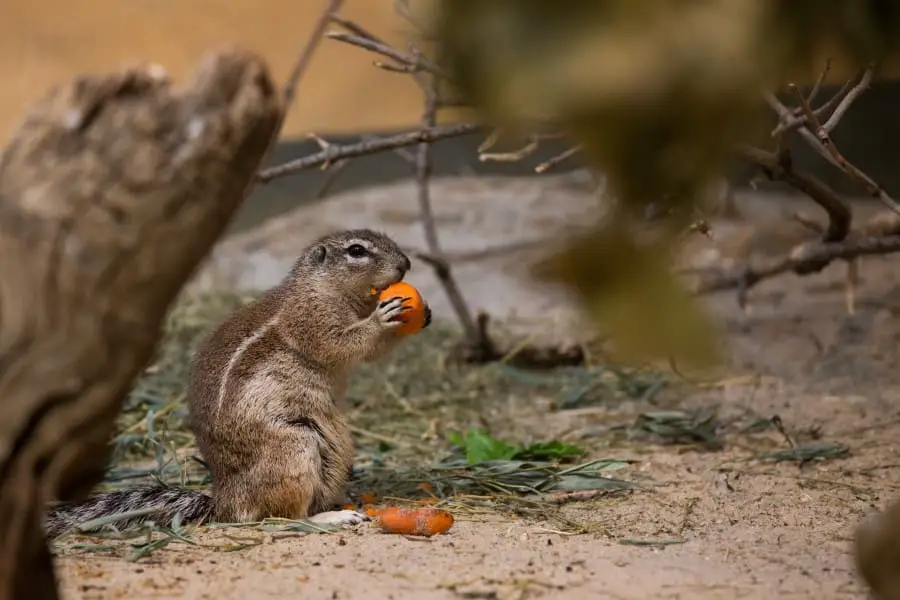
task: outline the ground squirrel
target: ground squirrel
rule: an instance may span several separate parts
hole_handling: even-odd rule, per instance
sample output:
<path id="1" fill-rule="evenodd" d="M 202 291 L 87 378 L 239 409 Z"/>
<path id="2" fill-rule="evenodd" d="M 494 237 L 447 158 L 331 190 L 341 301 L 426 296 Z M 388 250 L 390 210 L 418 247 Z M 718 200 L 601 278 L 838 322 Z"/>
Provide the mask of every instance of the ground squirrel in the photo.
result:
<path id="1" fill-rule="evenodd" d="M 247 522 L 269 517 L 304 518 L 335 524 L 355 524 L 368 518 L 352 510 L 330 510 L 342 501 L 354 454 L 352 438 L 341 409 L 349 374 L 358 363 L 374 361 L 388 354 L 403 337 L 392 332 L 399 324 L 397 317 L 408 309 L 399 297 L 381 300 L 371 289 L 382 290 L 405 277 L 411 262 L 391 238 L 366 229 L 345 231 L 322 237 L 307 247 L 282 282 L 228 317 L 202 343 L 192 363 L 189 392 L 190 418 L 200 452 L 211 473 L 212 495 L 176 487 L 140 487 L 95 495 L 84 502 L 52 506 L 46 525 L 48 535 L 55 536 L 77 524 L 103 516 L 144 509 L 158 509 L 161 514 L 120 520 L 119 527 L 152 517 L 157 523 L 170 522 L 178 512 L 184 522 Z M 432 318 L 426 303 L 426 327 Z"/>

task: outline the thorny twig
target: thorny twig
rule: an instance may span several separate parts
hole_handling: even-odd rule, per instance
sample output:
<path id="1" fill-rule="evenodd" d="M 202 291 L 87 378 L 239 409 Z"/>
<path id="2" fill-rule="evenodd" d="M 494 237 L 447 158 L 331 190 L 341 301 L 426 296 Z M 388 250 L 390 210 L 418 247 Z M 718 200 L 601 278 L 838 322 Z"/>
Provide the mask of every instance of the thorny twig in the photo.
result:
<path id="1" fill-rule="evenodd" d="M 439 67 L 416 52 L 407 53 L 396 50 L 362 27 L 336 14 L 333 8 L 323 18 L 323 22 L 334 21 L 352 33 L 331 32 L 327 34 L 329 38 L 348 43 L 390 58 L 399 66 L 376 63 L 379 67 L 411 74 L 423 90 L 425 101 L 421 129 L 392 136 L 364 140 L 355 144 L 340 145 L 330 144 L 314 135 L 309 136 L 318 142 L 321 149 L 318 153 L 261 171 L 256 177 L 259 182 L 266 183 L 275 178 L 318 166 L 327 169 L 336 162 L 343 168 L 349 158 L 418 144 L 414 162 L 416 175 L 418 201 L 428 249 L 427 261 L 434 269 L 460 321 L 472 350 L 469 354 L 480 360 L 494 360 L 498 355 L 485 331 L 478 327 L 454 278 L 449 264 L 441 249 L 431 206 L 429 182 L 431 167 L 430 144 L 440 139 L 461 136 L 478 130 L 479 126 L 471 124 L 436 125 L 437 111 L 442 104 L 437 87 L 438 78 L 447 76 Z M 423 260 L 427 255 L 419 255 Z"/>
<path id="2" fill-rule="evenodd" d="M 465 349 L 466 358 L 475 362 L 482 362 L 495 360 L 500 357 L 486 328 L 477 326 L 467 303 L 453 275 L 451 266 L 441 248 L 430 197 L 431 153 L 431 143 L 423 142 L 418 145 L 415 163 L 418 205 L 432 266 L 463 328 L 467 345 Z M 447 75 L 430 68 L 428 77 L 416 76 L 416 80 L 423 92 L 424 106 L 421 123 L 423 130 L 436 127 L 437 113 L 441 105 L 441 98 L 439 94 L 439 80 Z M 404 2 L 398 2 L 396 6 L 401 15 L 406 17 L 412 26 L 418 26 L 412 19 L 411 14 Z M 420 59 L 420 53 L 410 44 L 415 56 Z"/>
<path id="3" fill-rule="evenodd" d="M 746 267 L 735 272 L 710 276 L 694 287 L 695 294 L 706 294 L 720 291 L 752 286 L 763 280 L 789 272 L 803 274 L 809 271 L 812 265 L 827 264 L 839 259 L 847 260 L 868 255 L 879 255 L 900 252 L 900 234 L 884 237 L 872 237 L 864 239 L 850 239 L 835 243 L 814 242 L 797 246 L 788 256 L 778 259 L 765 266 L 757 268 Z"/>
<path id="4" fill-rule="evenodd" d="M 831 188 L 813 176 L 794 169 L 789 156 L 785 157 L 763 150 L 749 146 L 743 146 L 738 149 L 738 153 L 746 160 L 758 167 L 771 179 L 784 181 L 799 191 L 807 195 L 823 208 L 829 217 L 829 225 L 822 238 L 822 242 L 834 242 L 842 240 L 848 235 L 851 225 L 851 211 Z"/>
<path id="5" fill-rule="evenodd" d="M 708 281 L 700 286 L 699 293 L 738 288 L 738 302 L 744 307 L 747 290 L 763 279 L 792 270 L 801 275 L 819 271 L 836 259 L 848 260 L 848 267 L 846 279 L 848 313 L 854 313 L 857 275 L 857 256 L 893 251 L 889 245 L 873 242 L 872 248 L 883 248 L 883 250 L 872 250 L 858 239 L 842 244 L 851 232 L 852 214 L 849 208 L 831 188 L 811 175 L 796 171 L 793 166 L 787 137 L 796 132 L 819 154 L 865 188 L 869 195 L 877 198 L 900 216 L 900 207 L 883 189 L 839 152 L 830 135 L 853 103 L 870 86 L 874 71 L 874 64 L 862 70 L 819 108 L 813 109 L 812 104 L 830 68 L 830 59 L 826 64 L 808 96 L 804 96 L 794 84 L 789 85 L 799 104 L 790 110 L 772 94 L 765 94 L 765 99 L 779 116 L 779 124 L 772 133 L 778 150 L 774 153 L 748 146 L 738 147 L 738 154 L 761 169 L 771 179 L 780 179 L 805 194 L 822 207 L 828 215 L 828 226 L 820 231 L 822 247 L 831 250 L 811 253 L 795 248 L 791 255 L 762 270 L 745 269 L 739 273 Z M 863 231 L 863 237 L 873 241 L 877 232 Z M 796 257 L 799 251 L 803 258 Z"/>
<path id="6" fill-rule="evenodd" d="M 824 115 L 807 107 L 800 106 L 802 117 L 796 117 L 793 111 L 784 106 L 773 94 L 766 94 L 765 99 L 783 122 L 788 122 L 792 125 L 774 133 L 779 133 L 796 127 L 801 136 L 814 150 L 829 162 L 841 170 L 864 189 L 869 196 L 878 199 L 890 209 L 900 214 L 900 205 L 879 185 L 860 169 L 845 158 L 837 149 L 830 135 L 854 101 L 870 86 L 874 71 L 874 65 L 869 65 L 858 74 L 858 82 L 851 88 L 847 86 L 848 90 L 823 125 L 817 125 Z"/>
<path id="7" fill-rule="evenodd" d="M 804 274 L 820 270 L 837 258 L 853 262 L 856 256 L 897 251 L 891 243 L 893 237 L 846 240 L 851 228 L 851 212 L 837 194 L 818 179 L 794 169 L 787 138 L 796 132 L 817 152 L 863 186 L 871 196 L 876 197 L 900 214 L 900 206 L 877 184 L 840 154 L 829 135 L 853 103 L 870 85 L 874 69 L 872 65 L 861 71 L 855 79 L 847 82 L 839 91 L 817 108 L 812 107 L 830 68 L 829 60 L 806 98 L 793 87 L 799 105 L 790 110 L 771 93 L 764 96 L 779 116 L 780 123 L 772 133 L 777 143 L 777 151 L 773 153 L 747 146 L 739 148 L 739 154 L 763 170 L 770 179 L 780 179 L 807 195 L 824 209 L 829 219 L 827 227 L 822 229 L 820 245 L 798 247 L 791 255 L 762 269 L 743 271 L 706 281 L 696 289 L 699 294 L 737 287 L 743 293 L 759 281 L 789 271 Z M 441 139 L 465 135 L 483 129 L 475 124 L 436 125 L 436 112 L 445 105 L 439 94 L 439 82 L 448 76 L 439 66 L 424 57 L 411 44 L 409 52 L 399 51 L 360 26 L 339 16 L 332 10 L 325 16 L 349 31 L 328 33 L 329 38 L 356 46 L 390 59 L 390 63 L 376 62 L 376 66 L 389 71 L 407 73 L 420 85 L 426 100 L 421 129 L 346 145 L 321 144 L 322 152 L 262 171 L 257 178 L 263 182 L 305 169 L 320 166 L 327 168 L 335 162 L 343 166 L 349 158 L 393 149 L 415 166 L 419 205 L 429 252 L 413 254 L 433 267 L 444 288 L 474 350 L 489 360 L 497 357 L 486 331 L 487 319 L 481 314 L 476 323 L 452 275 L 448 262 L 441 249 L 433 219 L 428 184 L 430 173 L 430 143 Z M 561 137 L 557 134 L 532 134 L 518 151 L 487 153 L 498 139 L 501 130 L 494 130 L 479 149 L 479 160 L 484 161 L 518 161 L 534 153 L 542 139 Z M 541 174 L 578 153 L 582 147 L 575 146 L 536 166 L 535 171 Z M 402 148 L 418 144 L 415 156 Z M 400 0 L 398 11 L 406 5 Z"/>
<path id="8" fill-rule="evenodd" d="M 561 138 L 563 135 L 559 133 L 532 134 L 526 137 L 526 144 L 517 150 L 505 152 L 488 152 L 497 142 L 503 130 L 499 128 L 493 131 L 478 148 L 478 157 L 481 162 L 518 162 L 531 155 L 538 149 L 541 141 Z M 543 173 L 550 170 L 578 153 L 582 150 L 582 145 L 578 144 L 564 151 L 558 155 L 537 165 L 533 170 L 537 173 Z"/>
<path id="9" fill-rule="evenodd" d="M 418 145 L 415 165 L 418 203 L 428 249 L 434 271 L 441 283 L 461 323 L 473 356 L 477 360 L 494 360 L 498 354 L 487 332 L 477 327 L 467 304 L 452 274 L 451 268 L 443 253 L 440 244 L 431 204 L 429 180 L 431 172 L 431 144 L 426 141 Z M 425 89 L 425 106 L 422 117 L 422 130 L 435 127 L 438 104 L 437 92 L 433 84 Z"/>
<path id="10" fill-rule="evenodd" d="M 852 104 L 865 91 L 869 88 L 874 72 L 874 68 L 870 66 L 863 71 L 859 82 L 847 91 L 845 95 L 840 100 L 829 118 L 824 125 L 825 130 L 829 132 L 833 130 Z M 849 81 L 845 84 L 849 88 Z"/>
<path id="11" fill-rule="evenodd" d="M 496 144 L 502 133 L 502 129 L 495 129 L 478 148 L 478 157 L 481 162 L 517 162 L 533 154 L 538 148 L 541 141 L 561 138 L 563 135 L 557 133 L 551 134 L 543 134 L 539 133 L 533 134 L 527 136 L 525 145 L 517 150 L 505 152 L 486 152 Z"/>
<path id="12" fill-rule="evenodd" d="M 257 181 L 267 183 L 274 179 L 315 167 L 327 168 L 333 163 L 344 159 L 398 149 L 407 146 L 424 143 L 432 143 L 442 139 L 462 136 L 483 129 L 478 124 L 463 124 L 437 125 L 424 129 L 384 137 L 367 139 L 355 144 L 341 145 L 330 145 L 319 153 L 263 170 L 257 175 Z M 356 46 L 392 59 L 393 64 L 376 62 L 375 66 L 390 71 L 410 74 L 423 90 L 423 94 L 435 94 L 437 108 L 460 105 L 457 101 L 442 98 L 437 84 L 441 80 L 445 80 L 448 76 L 438 65 L 424 57 L 418 51 L 404 52 L 396 49 L 365 28 L 337 14 L 336 9 L 332 8 L 322 17 L 324 22 L 331 21 L 346 29 L 350 33 L 332 32 L 323 35 L 331 39 Z M 579 152 L 582 147 L 576 146 L 534 168 L 537 173 L 546 172 Z M 537 148 L 536 142 L 541 139 L 559 138 L 560 134 L 545 134 L 531 137 L 536 143 L 533 149 L 524 151 L 519 158 L 523 158 Z M 480 160 L 515 160 L 506 154 L 484 155 L 480 149 Z M 399 0 L 396 4 L 401 15 L 413 22 L 406 3 Z M 291 98 L 295 86 L 291 84 L 289 88 Z"/>
<path id="13" fill-rule="evenodd" d="M 554 157 L 536 166 L 534 170 L 539 174 L 543 173 L 555 167 L 559 164 L 567 160 L 581 151 L 583 146 L 580 144 L 574 146 Z"/>
<path id="14" fill-rule="evenodd" d="M 294 98 L 298 84 L 304 72 L 306 71 L 332 17 L 341 7 L 343 0 L 329 0 L 329 3 L 317 21 L 311 34 L 289 75 L 283 91 L 285 107 L 285 112 L 292 102 Z"/>
<path id="15" fill-rule="evenodd" d="M 296 173 L 310 168 L 327 166 L 340 160 L 368 155 L 422 143 L 432 143 L 442 139 L 458 137 L 479 131 L 483 128 L 475 124 L 462 123 L 458 124 L 437 125 L 426 129 L 420 129 L 393 135 L 368 139 L 354 144 L 330 144 L 324 149 L 317 153 L 260 171 L 257 175 L 257 180 L 262 183 L 267 183 L 276 178 Z"/>
<path id="16" fill-rule="evenodd" d="M 259 182 L 266 183 L 276 178 L 314 167 L 329 169 L 332 165 L 345 166 L 350 158 L 392 149 L 415 167 L 418 201 L 428 249 L 427 253 L 415 252 L 410 253 L 432 267 L 461 323 L 466 336 L 463 358 L 471 362 L 484 362 L 499 359 L 504 355 L 497 351 L 488 333 L 488 316 L 482 313 L 474 318 L 453 276 L 449 262 L 440 245 L 432 212 L 429 183 L 431 168 L 430 146 L 437 140 L 461 136 L 481 130 L 481 126 L 473 124 L 436 125 L 437 110 L 455 104 L 440 97 L 439 84 L 447 75 L 437 65 L 423 57 L 412 43 L 408 53 L 397 50 L 361 26 L 332 12 L 329 19 L 346 29 L 349 33 L 334 32 L 326 34 L 329 38 L 356 46 L 389 58 L 391 63 L 376 62 L 375 66 L 389 71 L 406 73 L 413 77 L 422 90 L 425 101 L 421 129 L 385 137 L 368 137 L 357 143 L 344 145 L 330 144 L 313 135 L 321 149 L 318 153 L 261 171 L 256 177 Z M 519 359 L 539 367 L 562 361 L 566 364 L 579 364 L 584 353 L 570 351 L 553 353 L 542 349 L 527 347 Z M 575 147 L 539 165 L 536 170 L 542 173 L 577 153 L 581 147 Z M 397 10 L 415 25 L 404 0 L 397 0 Z M 418 145 L 415 156 L 404 147 Z M 545 134 L 536 138 L 561 137 L 557 135 Z"/>
<path id="17" fill-rule="evenodd" d="M 266 152 L 262 158 L 262 162 L 266 161 L 277 144 L 284 126 L 289 109 L 293 102 L 299 82 L 306 71 L 332 17 L 341 7 L 343 0 L 329 0 L 327 5 L 321 14 L 314 27 L 313 31 L 305 44 L 289 74 L 283 90 L 283 103 L 281 113 Z M 245 191 L 245 196 L 249 196 L 253 188 L 255 181 L 252 180 Z"/>
<path id="18" fill-rule="evenodd" d="M 777 137 L 784 132 L 796 130 L 806 122 L 806 116 L 800 107 L 796 107 L 787 114 L 782 114 L 777 101 L 772 101 L 773 96 L 766 94 L 765 99 L 781 117 L 778 126 L 772 131 L 772 137 Z M 818 108 L 812 110 L 817 118 L 833 113 L 838 105 L 843 103 L 851 89 L 859 88 L 856 94 L 839 114 L 837 121 L 841 118 L 846 109 L 865 88 L 869 84 L 866 82 L 861 88 L 859 85 L 851 87 L 853 80 L 847 80 L 836 93 Z M 811 106 L 817 96 L 823 82 L 830 70 L 831 59 L 827 59 L 823 69 L 817 81 L 806 100 Z M 834 127 L 836 122 L 829 126 Z"/>
<path id="19" fill-rule="evenodd" d="M 819 76 L 809 94 L 807 100 L 810 104 L 814 101 L 818 94 L 822 85 L 826 78 L 831 68 L 832 59 L 829 56 L 826 60 L 823 68 Z"/>
<path id="20" fill-rule="evenodd" d="M 443 78 L 447 78 L 446 72 L 434 63 L 418 54 L 406 53 L 398 50 L 379 40 L 370 34 L 332 32 L 326 35 L 332 39 L 356 46 L 374 53 L 390 58 L 408 69 L 399 71 L 416 73 L 424 71 Z M 348 21 L 342 20 L 341 24 L 347 26 Z M 384 68 L 383 64 L 376 63 L 380 68 Z M 358 28 L 357 32 L 364 32 L 365 30 Z"/>
<path id="21" fill-rule="evenodd" d="M 350 44 L 387 57 L 392 59 L 392 63 L 374 62 L 374 66 L 388 71 L 411 74 L 425 94 L 435 94 L 438 108 L 462 105 L 458 100 L 448 100 L 442 97 L 438 88 L 438 80 L 448 80 L 448 74 L 435 63 L 425 58 L 413 47 L 410 53 L 397 50 L 363 27 L 338 15 L 334 15 L 331 20 L 347 29 L 348 33 L 334 32 L 327 34 L 330 39 Z M 490 161 L 516 162 L 530 156 L 539 146 L 540 141 L 561 138 L 562 134 L 536 134 L 529 136 L 526 145 L 518 151 L 499 153 L 487 153 L 486 150 L 495 143 L 500 131 L 496 130 L 479 149 L 479 160 L 483 162 Z M 558 156 L 535 167 L 536 172 L 543 173 L 582 150 L 580 145 L 566 151 Z M 415 27 L 419 29 L 411 14 L 408 4 L 402 0 L 395 2 L 397 12 Z"/>

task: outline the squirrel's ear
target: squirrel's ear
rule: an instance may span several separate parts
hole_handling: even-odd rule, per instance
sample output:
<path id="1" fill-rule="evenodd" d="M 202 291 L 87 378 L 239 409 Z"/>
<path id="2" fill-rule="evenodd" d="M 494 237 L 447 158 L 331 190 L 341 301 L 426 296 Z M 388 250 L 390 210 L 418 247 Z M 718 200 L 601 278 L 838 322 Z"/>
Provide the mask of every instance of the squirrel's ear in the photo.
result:
<path id="1" fill-rule="evenodd" d="M 321 265 L 324 261 L 326 257 L 327 252 L 325 246 L 319 245 L 314 248 L 311 254 L 313 262 L 317 265 Z"/>

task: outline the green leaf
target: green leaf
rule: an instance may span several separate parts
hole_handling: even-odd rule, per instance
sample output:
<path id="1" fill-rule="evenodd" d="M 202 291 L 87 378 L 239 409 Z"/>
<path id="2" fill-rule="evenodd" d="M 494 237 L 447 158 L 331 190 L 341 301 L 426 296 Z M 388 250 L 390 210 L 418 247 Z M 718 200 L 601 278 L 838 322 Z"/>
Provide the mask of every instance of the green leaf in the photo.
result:
<path id="1" fill-rule="evenodd" d="M 455 431 L 448 433 L 447 438 L 450 443 L 459 448 L 465 453 L 468 464 L 487 463 L 494 461 L 518 461 L 513 463 L 506 462 L 507 465 L 523 465 L 529 462 L 550 462 L 583 456 L 587 453 L 581 448 L 575 445 L 557 441 L 538 442 L 525 446 L 514 444 L 498 439 L 479 429 L 471 429 L 464 434 Z"/>
<path id="2" fill-rule="evenodd" d="M 575 491 L 598 490 L 623 490 L 635 488 L 635 484 L 629 481 L 612 478 L 593 476 L 587 476 L 572 475 L 568 476 L 563 476 L 548 483 L 545 489 L 555 491 Z"/>
<path id="3" fill-rule="evenodd" d="M 466 437 L 466 450 L 467 460 L 470 464 L 490 460 L 508 460 L 513 458 L 518 451 L 518 447 L 497 439 L 482 431 L 478 430 L 470 430 Z"/>
<path id="4" fill-rule="evenodd" d="M 523 460 L 548 461 L 579 457 L 587 454 L 583 449 L 575 445 L 557 441 L 550 441 L 531 444 L 519 449 L 512 458 Z"/>
<path id="5" fill-rule="evenodd" d="M 466 455 L 467 463 L 472 464 L 495 460 L 508 460 L 514 457 L 519 450 L 518 447 L 497 439 L 478 429 L 470 429 L 464 436 L 458 432 L 451 433 L 448 438 L 451 443 L 463 449 Z"/>
<path id="6" fill-rule="evenodd" d="M 447 434 L 447 439 L 451 444 L 465 450 L 465 438 L 460 432 L 456 431 L 452 431 Z"/>

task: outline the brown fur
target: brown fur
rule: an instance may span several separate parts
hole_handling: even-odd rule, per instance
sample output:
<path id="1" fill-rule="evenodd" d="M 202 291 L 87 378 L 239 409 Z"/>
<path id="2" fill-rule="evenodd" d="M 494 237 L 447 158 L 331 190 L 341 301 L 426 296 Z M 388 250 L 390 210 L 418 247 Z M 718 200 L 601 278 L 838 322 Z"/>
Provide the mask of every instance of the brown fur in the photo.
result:
<path id="1" fill-rule="evenodd" d="M 211 519 L 221 522 L 252 521 L 268 517 L 303 519 L 327 511 L 341 501 L 354 456 L 353 441 L 342 410 L 349 373 L 361 362 L 379 360 L 403 339 L 392 331 L 403 308 L 399 300 L 380 301 L 370 293 L 372 288 L 382 289 L 402 279 L 411 266 L 409 260 L 389 237 L 369 230 L 349 230 L 321 238 L 307 248 L 283 281 L 252 303 L 231 314 L 203 342 L 193 361 L 189 390 L 189 409 L 198 447 L 212 475 L 212 496 L 175 487 L 137 488 L 97 495 L 81 503 L 52 507 L 46 529 L 52 537 L 84 521 L 129 511 L 155 509 L 156 520 L 171 521 L 177 513 L 186 522 L 202 522 Z M 364 257 L 353 257 L 350 246 L 355 243 L 367 249 Z M 139 521 L 141 517 L 123 517 L 118 525 Z M 355 513 L 337 519 L 351 518 L 364 517 Z M 426 308 L 426 326 L 430 321 L 430 309 Z"/>
<path id="2" fill-rule="evenodd" d="M 286 279 L 255 302 L 234 313 L 211 334 L 196 355 L 190 389 L 190 411 L 198 445 L 211 471 L 217 521 L 254 520 L 267 516 L 301 518 L 326 510 L 341 500 L 354 453 L 353 442 L 341 408 L 350 370 L 360 362 L 378 359 L 393 348 L 400 337 L 379 325 L 373 314 L 377 301 L 368 291 L 373 287 L 382 288 L 403 278 L 410 262 L 391 239 L 369 231 L 346 231 L 317 241 L 302 256 Z M 373 264 L 363 269 L 347 263 L 342 245 L 355 238 L 367 240 L 378 251 Z M 324 247 L 326 255 L 321 265 L 316 254 Z"/>

